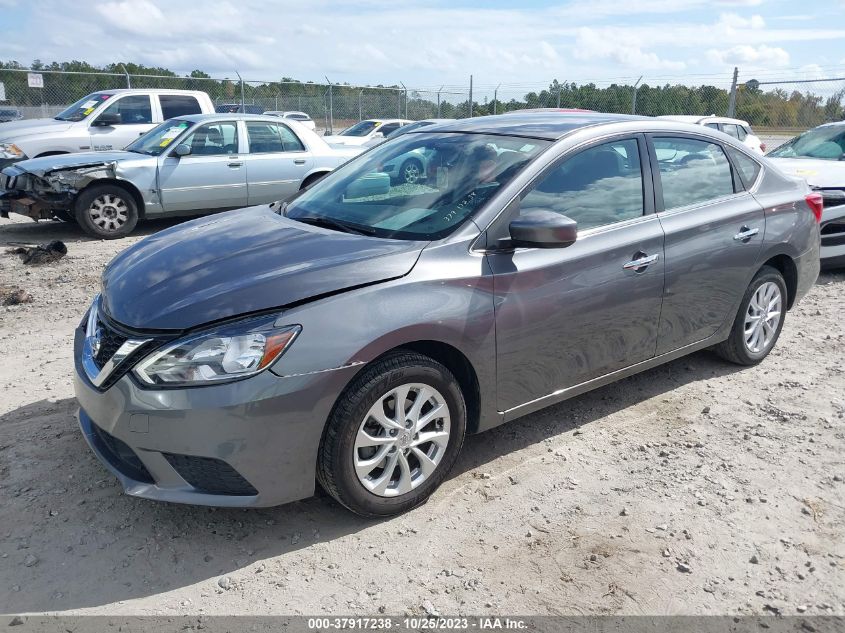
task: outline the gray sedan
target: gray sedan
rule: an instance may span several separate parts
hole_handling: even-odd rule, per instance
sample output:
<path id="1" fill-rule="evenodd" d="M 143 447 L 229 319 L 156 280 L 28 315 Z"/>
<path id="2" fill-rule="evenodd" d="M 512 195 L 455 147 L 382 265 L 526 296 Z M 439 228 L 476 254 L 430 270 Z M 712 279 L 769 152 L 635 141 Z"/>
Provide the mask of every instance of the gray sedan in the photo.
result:
<path id="1" fill-rule="evenodd" d="M 0 178 L 0 215 L 8 217 L 9 212 L 24 214 L 36 220 L 53 217 L 76 222 L 89 234 L 103 238 L 119 238 L 131 232 L 139 218 L 201 214 L 270 202 L 286 197 L 307 186 L 362 150 L 358 148 L 332 148 L 313 132 L 295 121 L 281 120 L 277 117 L 234 114 L 184 116 L 168 120 L 140 137 L 123 151 L 93 152 L 44 157 L 19 162 L 4 169 Z"/>
<path id="2" fill-rule="evenodd" d="M 411 132 L 368 151 L 286 202 L 199 219 L 158 233 L 118 254 L 103 273 L 102 288 L 75 334 L 75 387 L 81 428 L 90 446 L 130 495 L 175 502 L 244 507 L 280 504 L 312 495 L 317 482 L 345 507 L 368 517 L 404 512 L 424 502 L 451 471 L 467 433 L 477 433 L 619 379 L 707 347 L 740 366 L 763 362 L 777 341 L 788 311 L 814 285 L 819 269 L 820 196 L 729 137 L 700 126 L 615 115 L 542 113 L 468 119 Z M 396 184 L 379 167 L 415 149 L 428 152 L 430 177 L 425 184 Z"/>

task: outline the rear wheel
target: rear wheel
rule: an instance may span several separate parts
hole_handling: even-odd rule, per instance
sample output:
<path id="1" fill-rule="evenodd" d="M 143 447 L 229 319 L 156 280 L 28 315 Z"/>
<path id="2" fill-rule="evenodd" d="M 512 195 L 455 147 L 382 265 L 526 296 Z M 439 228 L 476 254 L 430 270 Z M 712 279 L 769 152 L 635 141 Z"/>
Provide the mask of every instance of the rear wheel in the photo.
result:
<path id="1" fill-rule="evenodd" d="M 96 237 L 107 239 L 114 239 L 126 236 L 133 230 L 138 220 L 138 208 L 133 196 L 124 188 L 114 185 L 96 185 L 83 191 L 77 198 L 75 208 L 75 217 L 82 228 L 88 233 Z"/>
<path id="2" fill-rule="evenodd" d="M 754 365 L 760 362 L 768 355 L 778 339 L 784 323 L 787 299 L 786 285 L 780 271 L 765 265 L 753 279 L 744 296 L 728 339 L 715 347 L 715 352 L 728 361 L 743 365 Z"/>
<path id="3" fill-rule="evenodd" d="M 342 504 L 357 514 L 370 517 L 389 516 L 407 511 L 425 502 L 451 470 L 462 445 L 466 428 L 466 409 L 464 399 L 456 380 L 445 366 L 425 356 L 411 352 L 397 352 L 387 356 L 364 371 L 341 396 L 327 424 L 318 457 L 318 478 L 324 489 Z"/>

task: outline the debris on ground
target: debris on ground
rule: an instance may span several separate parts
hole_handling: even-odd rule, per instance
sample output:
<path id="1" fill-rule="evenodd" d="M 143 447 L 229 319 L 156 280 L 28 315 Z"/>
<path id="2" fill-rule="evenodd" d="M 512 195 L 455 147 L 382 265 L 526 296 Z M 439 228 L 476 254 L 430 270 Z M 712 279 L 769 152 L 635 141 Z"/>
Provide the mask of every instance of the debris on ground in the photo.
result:
<path id="1" fill-rule="evenodd" d="M 55 240 L 50 242 L 30 247 L 23 246 L 11 249 L 7 252 L 11 254 L 16 254 L 20 256 L 24 264 L 29 265 L 41 265 L 56 262 L 67 254 L 67 247 L 63 241 Z"/>
<path id="2" fill-rule="evenodd" d="M 17 305 L 27 303 L 31 303 L 33 300 L 33 296 L 23 289 L 17 286 L 10 286 L 0 285 L 0 304 L 7 306 Z"/>

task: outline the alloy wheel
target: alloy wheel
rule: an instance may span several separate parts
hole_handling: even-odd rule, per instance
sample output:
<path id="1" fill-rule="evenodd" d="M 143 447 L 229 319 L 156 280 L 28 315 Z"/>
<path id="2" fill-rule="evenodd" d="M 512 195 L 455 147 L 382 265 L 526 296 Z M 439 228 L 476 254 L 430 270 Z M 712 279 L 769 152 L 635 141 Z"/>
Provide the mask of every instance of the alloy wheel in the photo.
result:
<path id="1" fill-rule="evenodd" d="M 402 173 L 404 183 L 409 184 L 415 184 L 420 180 L 421 174 L 420 164 L 413 160 L 406 163 L 403 168 Z"/>
<path id="2" fill-rule="evenodd" d="M 778 285 L 772 282 L 765 282 L 754 293 L 749 303 L 745 318 L 744 337 L 745 345 L 749 351 L 756 354 L 766 351 L 772 344 L 775 339 L 782 314 L 782 294 Z"/>
<path id="3" fill-rule="evenodd" d="M 393 497 L 405 494 L 419 486 L 434 473 L 444 456 L 450 437 L 450 413 L 445 398 L 437 389 L 425 384 L 411 383 L 399 386 L 378 398 L 365 416 L 358 429 L 354 446 L 354 467 L 360 483 L 373 494 L 384 497 Z"/>
<path id="4" fill-rule="evenodd" d="M 93 223 L 97 226 L 106 231 L 116 231 L 129 220 L 129 208 L 125 200 L 113 194 L 103 194 L 93 200 L 87 212 Z"/>

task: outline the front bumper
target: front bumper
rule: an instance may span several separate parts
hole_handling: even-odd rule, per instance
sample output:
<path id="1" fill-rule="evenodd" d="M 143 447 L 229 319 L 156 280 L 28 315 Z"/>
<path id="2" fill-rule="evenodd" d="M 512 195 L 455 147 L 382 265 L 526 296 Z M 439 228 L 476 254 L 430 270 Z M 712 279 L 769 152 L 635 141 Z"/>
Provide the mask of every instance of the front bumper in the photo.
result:
<path id="1" fill-rule="evenodd" d="M 822 266 L 826 268 L 836 268 L 845 266 L 845 203 L 837 206 L 824 207 L 820 228 L 821 234 L 821 245 L 820 254 Z"/>
<path id="2" fill-rule="evenodd" d="M 203 387 L 150 390 L 142 387 L 128 373 L 103 392 L 89 381 L 80 361 L 84 330 L 76 329 L 74 390 L 80 407 L 79 421 L 84 437 L 95 454 L 119 480 L 127 495 L 172 502 L 229 507 L 258 507 L 278 505 L 313 495 L 315 484 L 317 452 L 323 429 L 335 400 L 357 368 L 351 367 L 299 376 L 281 377 L 268 370 L 241 381 Z"/>

